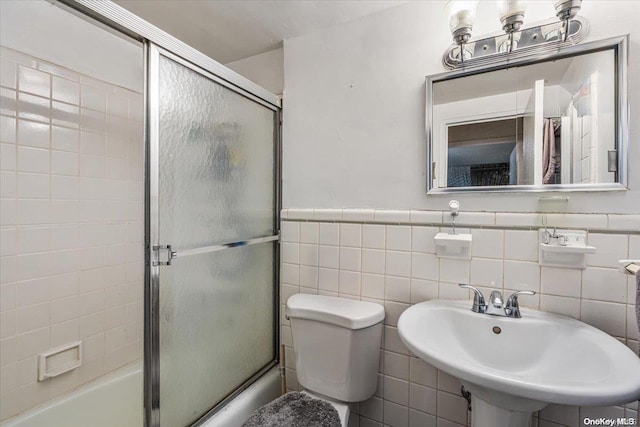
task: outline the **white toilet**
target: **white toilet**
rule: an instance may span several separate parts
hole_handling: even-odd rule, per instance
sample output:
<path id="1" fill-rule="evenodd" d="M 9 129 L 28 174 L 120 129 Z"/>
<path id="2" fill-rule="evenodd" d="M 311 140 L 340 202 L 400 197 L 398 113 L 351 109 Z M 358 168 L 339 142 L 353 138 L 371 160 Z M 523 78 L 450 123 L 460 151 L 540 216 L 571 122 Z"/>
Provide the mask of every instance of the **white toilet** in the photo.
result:
<path id="1" fill-rule="evenodd" d="M 371 397 L 376 392 L 382 329 L 382 322 L 385 316 L 384 307 L 374 303 L 327 296 L 304 294 L 295 294 L 288 299 L 286 312 L 291 324 L 298 382 L 304 388 L 304 392 L 313 397 L 329 402 L 337 411 L 343 427 L 347 427 L 349 415 L 349 403 L 363 401 Z"/>

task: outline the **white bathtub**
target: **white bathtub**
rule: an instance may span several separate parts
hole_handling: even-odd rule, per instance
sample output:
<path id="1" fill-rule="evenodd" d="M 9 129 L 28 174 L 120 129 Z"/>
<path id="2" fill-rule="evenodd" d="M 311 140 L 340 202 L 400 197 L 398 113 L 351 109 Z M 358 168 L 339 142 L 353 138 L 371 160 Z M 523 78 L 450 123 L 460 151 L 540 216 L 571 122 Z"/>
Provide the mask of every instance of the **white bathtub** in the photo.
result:
<path id="1" fill-rule="evenodd" d="M 82 386 L 70 393 L 52 400 L 43 405 L 0 423 L 1 427 L 143 427 L 143 386 L 142 363 L 135 363 L 119 369 Z M 280 390 L 278 369 L 274 368 L 223 408 L 203 425 L 207 427 L 239 427 L 255 409 L 279 396 Z"/>
<path id="2" fill-rule="evenodd" d="M 115 427 L 141 427 L 143 423 L 143 396 L 142 363 L 135 363 L 119 369 L 82 386 L 70 393 L 51 400 L 43 405 L 3 422 L 0 427 Z"/>

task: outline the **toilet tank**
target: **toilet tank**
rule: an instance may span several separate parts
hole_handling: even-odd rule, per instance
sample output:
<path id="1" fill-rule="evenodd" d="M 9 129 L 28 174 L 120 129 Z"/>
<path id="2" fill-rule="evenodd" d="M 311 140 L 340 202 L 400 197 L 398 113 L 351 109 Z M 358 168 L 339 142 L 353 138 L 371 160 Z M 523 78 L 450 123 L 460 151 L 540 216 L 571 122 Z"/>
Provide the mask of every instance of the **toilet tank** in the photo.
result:
<path id="1" fill-rule="evenodd" d="M 290 319 L 295 353 L 295 362 L 298 382 L 306 389 L 340 401 L 355 402 L 366 400 L 374 394 L 377 387 L 382 325 L 385 314 L 383 306 L 374 303 L 327 296 L 304 294 L 297 294 L 290 297 L 287 302 L 287 315 Z"/>

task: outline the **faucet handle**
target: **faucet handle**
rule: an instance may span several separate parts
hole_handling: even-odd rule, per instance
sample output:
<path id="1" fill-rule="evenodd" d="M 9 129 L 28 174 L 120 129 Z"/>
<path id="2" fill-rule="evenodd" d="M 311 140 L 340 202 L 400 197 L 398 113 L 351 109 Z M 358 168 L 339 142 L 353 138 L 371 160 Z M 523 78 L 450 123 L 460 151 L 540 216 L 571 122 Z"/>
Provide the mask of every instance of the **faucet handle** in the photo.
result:
<path id="1" fill-rule="evenodd" d="M 517 318 L 521 318 L 521 315 L 518 302 L 518 295 L 534 295 L 537 293 L 533 291 L 524 290 L 526 291 L 518 291 L 509 296 L 506 303 L 505 310 L 509 318 L 510 317 Z"/>
<path id="2" fill-rule="evenodd" d="M 474 293 L 474 299 L 473 304 L 472 311 L 479 313 L 485 313 L 486 309 L 486 305 L 484 297 L 481 291 L 475 287 L 470 285 L 464 284 L 457 285 L 461 288 L 466 288 L 471 289 Z"/>

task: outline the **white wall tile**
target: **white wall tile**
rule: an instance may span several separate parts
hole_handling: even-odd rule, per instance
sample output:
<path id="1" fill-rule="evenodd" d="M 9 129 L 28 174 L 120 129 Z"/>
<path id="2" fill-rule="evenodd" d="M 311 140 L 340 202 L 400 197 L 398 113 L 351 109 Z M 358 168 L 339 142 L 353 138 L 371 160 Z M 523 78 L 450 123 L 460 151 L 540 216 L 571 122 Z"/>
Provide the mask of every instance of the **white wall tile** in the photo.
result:
<path id="1" fill-rule="evenodd" d="M 461 396 L 452 394 L 445 392 L 438 392 L 437 401 L 437 406 L 438 416 L 460 424 L 466 425 L 467 421 L 467 401 Z"/>
<path id="2" fill-rule="evenodd" d="M 362 227 L 362 245 L 364 248 L 383 249 L 385 248 L 386 237 L 386 229 L 384 225 L 378 225 L 364 224 Z"/>
<path id="3" fill-rule="evenodd" d="M 385 251 L 381 250 L 367 249 L 362 249 L 362 271 L 368 273 L 385 274 Z"/>
<path id="4" fill-rule="evenodd" d="M 533 261 L 538 261 L 539 236 L 537 231 L 506 230 L 504 235 L 505 243 L 505 258 L 510 260 Z"/>
<path id="5" fill-rule="evenodd" d="M 314 222 L 301 222 L 300 225 L 300 242 L 303 243 L 317 244 L 319 241 L 319 224 Z"/>
<path id="6" fill-rule="evenodd" d="M 548 267 L 541 267 L 541 283 L 540 288 L 542 293 L 552 295 L 566 296 L 570 297 L 579 298 L 581 293 L 581 271 L 576 269 L 572 269 Z"/>
<path id="7" fill-rule="evenodd" d="M 608 214 L 608 225 L 609 229 L 614 230 L 624 230 L 635 231 L 640 230 L 640 215 L 624 215 Z"/>
<path id="8" fill-rule="evenodd" d="M 49 74 L 24 66 L 18 66 L 18 86 L 21 91 L 32 93 L 45 97 L 49 97 L 51 88 L 51 78 Z"/>
<path id="9" fill-rule="evenodd" d="M 607 215 L 603 214 L 548 214 L 548 227 L 565 227 L 577 229 L 606 229 L 608 224 Z"/>
<path id="10" fill-rule="evenodd" d="M 623 259 L 627 259 L 628 255 L 628 236 L 624 235 L 608 234 L 603 234 L 589 233 L 588 238 L 588 245 L 596 247 L 596 254 L 587 254 L 587 264 L 590 266 L 617 268 L 618 260 Z"/>
<path id="11" fill-rule="evenodd" d="M 101 83 L 83 94 L 82 102 L 86 108 L 81 113 L 77 106 L 80 98 L 79 75 L 39 61 L 25 59 L 21 61 L 18 98 L 3 88 L 3 115 L 0 119 L 2 190 L 0 281 L 2 326 L 1 365 L 15 364 L 33 384 L 22 383 L 22 389 L 3 392 L 3 405 L 7 396 L 24 396 L 18 400 L 21 410 L 78 386 L 80 381 L 91 380 L 108 369 L 141 358 L 142 320 L 125 314 L 125 306 L 137 308 L 130 313 L 142 312 L 143 253 L 141 249 L 143 222 L 142 186 L 143 147 L 142 134 L 130 139 L 126 128 L 141 127 L 138 123 L 131 127 L 127 118 L 118 120 L 119 132 L 125 138 L 114 158 L 105 159 L 106 97 L 107 84 Z M 113 350 L 93 360 L 103 359 L 52 382 L 39 383 L 35 382 L 37 353 L 78 338 L 92 339 L 96 335 Z M 126 102 L 111 106 L 122 114 L 127 108 Z M 142 96 L 119 88 L 119 94 L 129 94 L 132 100 Z M 2 58 L 3 73 L 11 68 Z M 4 82 L 15 78 L 15 65 L 12 77 L 2 76 Z M 127 176 L 129 168 L 138 175 Z M 299 259 L 291 265 L 297 271 Z M 4 336 L 10 328 L 12 339 Z M 80 172 L 88 178 L 78 179 Z M 111 265 L 108 271 L 102 265 Z M 11 172 L 12 182 L 6 175 Z M 6 187 L 11 183 L 11 193 Z"/>
<path id="12" fill-rule="evenodd" d="M 390 223 L 405 223 L 409 222 L 410 218 L 410 211 L 394 210 L 380 210 L 376 209 L 374 212 L 374 220 L 376 221 Z"/>
<path id="13" fill-rule="evenodd" d="M 339 286 L 339 270 L 335 269 L 319 268 L 318 271 L 318 288 L 321 290 L 333 292 L 338 292 Z"/>
<path id="14" fill-rule="evenodd" d="M 56 126 L 52 126 L 51 137 L 51 145 L 54 150 L 68 151 L 73 152 L 79 152 L 80 142 L 80 133 L 77 129 L 72 129 Z"/>
<path id="15" fill-rule="evenodd" d="M 361 272 L 352 271 L 340 270 L 339 275 L 339 291 L 341 294 L 360 295 L 361 285 Z"/>
<path id="16" fill-rule="evenodd" d="M 417 279 L 413 278 L 411 281 L 411 300 L 410 302 L 414 304 L 432 299 L 438 298 L 438 282 L 434 281 Z"/>
<path id="17" fill-rule="evenodd" d="M 332 268 L 336 269 L 339 268 L 339 247 L 331 246 L 319 245 L 319 267 Z"/>
<path id="18" fill-rule="evenodd" d="M 358 247 L 362 247 L 362 226 L 359 224 L 349 224 L 342 223 L 340 226 L 340 246 Z"/>
<path id="19" fill-rule="evenodd" d="M 502 260 L 482 258 L 472 258 L 470 266 L 470 284 L 495 288 L 503 288 L 503 270 L 504 268 Z"/>
<path id="20" fill-rule="evenodd" d="M 430 227 L 412 226 L 411 246 L 411 250 L 415 252 L 435 253 L 435 235 L 439 232 L 439 228 L 435 227 Z"/>
<path id="21" fill-rule="evenodd" d="M 39 123 L 23 120 L 18 120 L 18 139 L 20 145 L 42 148 L 49 148 L 50 144 L 50 128 L 48 124 Z"/>
<path id="22" fill-rule="evenodd" d="M 518 290 L 531 290 L 536 292 L 540 292 L 540 268 L 537 262 L 531 262 L 504 260 L 504 287 L 509 289 Z"/>
<path id="23" fill-rule="evenodd" d="M 410 226 L 392 226 L 388 225 L 386 228 L 386 249 L 389 250 L 410 251 L 412 246 L 411 247 L 412 237 L 412 231 Z"/>
<path id="24" fill-rule="evenodd" d="M 626 303 L 627 289 L 626 277 L 616 269 L 608 268 L 589 267 L 582 271 L 582 298 L 611 302 Z"/>
<path id="25" fill-rule="evenodd" d="M 549 295 L 542 294 L 540 297 L 540 309 L 543 311 L 560 314 L 579 319 L 580 317 L 580 299 L 568 297 Z"/>
<path id="26" fill-rule="evenodd" d="M 25 147 L 19 146 L 17 152 L 18 165 L 17 169 L 22 172 L 50 173 L 50 152 L 49 150 L 30 147 Z"/>
<path id="27" fill-rule="evenodd" d="M 361 248 L 340 247 L 340 269 L 342 270 L 361 271 Z"/>
<path id="28" fill-rule="evenodd" d="M 411 276 L 420 279 L 438 280 L 440 276 L 440 262 L 438 257 L 434 254 L 418 253 L 415 252 L 411 254 L 412 259 L 411 262 L 411 270 L 412 268 Z"/>
<path id="29" fill-rule="evenodd" d="M 316 289 L 318 288 L 318 267 L 301 265 L 300 268 L 300 286 Z"/>
<path id="30" fill-rule="evenodd" d="M 48 199 L 50 194 L 50 182 L 49 175 L 32 173 L 17 173 L 17 197 L 24 199 Z"/>
<path id="31" fill-rule="evenodd" d="M 338 221 L 342 219 L 342 209 L 315 209 L 313 212 L 313 219 L 320 220 Z"/>
<path id="32" fill-rule="evenodd" d="M 10 198 L 15 200 L 17 193 L 17 174 L 12 171 L 2 171 L 0 174 L 0 194 L 2 198 L 6 200 Z"/>
<path id="33" fill-rule="evenodd" d="M 400 427 L 404 427 L 408 426 L 408 408 L 405 406 L 397 404 L 387 400 L 385 400 L 383 404 L 383 420 L 385 425 L 388 425 Z"/>
<path id="34" fill-rule="evenodd" d="M 485 212 L 478 212 L 460 211 L 456 219 L 456 225 L 495 225 L 495 213 Z M 444 215 L 444 219 L 445 223 L 450 217 L 445 211 Z"/>
<path id="35" fill-rule="evenodd" d="M 333 223 L 319 223 L 319 243 L 322 245 L 334 245 L 336 246 L 340 244 L 340 225 Z"/>
<path id="36" fill-rule="evenodd" d="M 359 222 L 374 221 L 374 209 L 342 209 L 342 221 L 355 221 Z"/>
<path id="37" fill-rule="evenodd" d="M 0 116 L 0 141 L 7 143 L 16 143 L 16 127 L 17 129 L 16 119 L 12 117 Z"/>
<path id="38" fill-rule="evenodd" d="M 430 211 L 410 210 L 410 222 L 416 224 L 438 224 L 442 223 L 443 217 L 442 211 Z"/>
<path id="39" fill-rule="evenodd" d="M 299 261 L 301 265 L 312 266 L 318 266 L 318 245 L 305 244 L 301 244 L 299 248 L 300 254 L 300 261 Z"/>
<path id="40" fill-rule="evenodd" d="M 581 320 L 584 322 L 596 327 L 613 336 L 618 337 L 624 336 L 625 332 L 626 310 L 625 305 L 606 302 L 586 300 L 584 298 L 581 303 Z"/>
<path id="41" fill-rule="evenodd" d="M 309 219 L 307 220 L 313 219 L 313 209 L 301 209 L 289 208 L 287 213 L 288 219 Z"/>
<path id="42" fill-rule="evenodd" d="M 504 231 L 499 230 L 475 229 L 471 231 L 473 241 L 472 242 L 472 253 L 474 257 L 502 259 L 504 252 Z"/>
<path id="43" fill-rule="evenodd" d="M 440 280 L 453 283 L 461 283 L 468 284 L 470 277 L 470 262 L 465 260 L 440 258 Z"/>
<path id="44" fill-rule="evenodd" d="M 14 144 L 4 143 L 0 143 L 0 170 L 5 171 L 16 171 L 16 147 Z M 0 127 L 2 124 L 1 117 L 0 119 Z"/>
<path id="45" fill-rule="evenodd" d="M 78 83 L 73 81 L 62 78 L 61 77 L 53 76 L 52 79 L 52 95 L 53 99 L 55 99 L 76 105 L 80 105 L 79 104 L 80 87 Z"/>
<path id="46" fill-rule="evenodd" d="M 385 300 L 389 300 L 398 302 L 409 303 L 411 296 L 411 286 L 410 279 L 405 277 L 386 276 L 385 281 Z"/>
<path id="47" fill-rule="evenodd" d="M 373 298 L 380 299 L 384 299 L 385 295 L 385 276 L 378 274 L 373 274 L 363 273 L 361 277 L 362 282 L 361 293 L 363 297 Z"/>
<path id="48" fill-rule="evenodd" d="M 385 268 L 386 274 L 395 276 L 406 277 L 410 277 L 411 271 L 411 253 L 407 252 L 390 251 L 386 251 L 385 258 Z"/>

